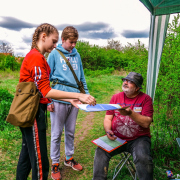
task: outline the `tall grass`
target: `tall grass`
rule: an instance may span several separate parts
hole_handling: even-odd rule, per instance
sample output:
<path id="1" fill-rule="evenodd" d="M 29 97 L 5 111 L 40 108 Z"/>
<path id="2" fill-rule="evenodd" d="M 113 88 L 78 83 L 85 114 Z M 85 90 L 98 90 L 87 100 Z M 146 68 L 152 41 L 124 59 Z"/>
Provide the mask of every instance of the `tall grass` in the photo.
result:
<path id="1" fill-rule="evenodd" d="M 92 125 L 82 140 L 78 140 L 82 136 L 77 136 L 75 150 L 75 157 L 77 161 L 81 162 L 84 168 L 83 172 L 77 172 L 70 169 L 66 174 L 65 179 L 69 180 L 80 179 L 89 180 L 92 178 L 93 166 L 93 161 L 95 149 L 96 147 L 91 141 L 96 138 L 100 136 L 105 134 L 103 126 L 103 121 L 105 112 L 101 112 L 99 113 L 95 113 L 92 119 L 88 119 L 92 121 Z M 7 179 L 15 179 L 16 170 L 19 154 L 21 147 L 21 134 L 18 127 L 9 126 L 11 127 L 5 127 L 4 131 L 0 131 L 0 159 L 1 157 L 0 166 L 0 179 L 4 180 Z M 96 99 L 98 103 L 109 103 L 111 96 L 116 92 L 117 94 L 121 89 L 121 85 L 122 81 L 121 80 L 122 76 L 116 75 L 104 75 L 96 77 L 86 76 L 87 84 L 90 92 Z M 5 88 L 13 94 L 14 94 L 16 86 L 18 82 L 18 77 L 15 75 L 14 77 L 5 73 L 1 75 L 1 79 L 0 88 Z M 79 111 L 76 128 L 77 133 L 82 130 L 83 126 L 82 125 L 86 118 L 90 114 L 83 111 Z M 49 124 L 49 127 L 47 131 L 47 137 L 48 153 L 50 148 L 50 120 L 48 120 Z M 64 136 L 62 139 L 61 157 L 65 157 L 64 150 L 64 144 L 63 146 Z M 109 176 L 112 176 L 111 172 L 115 165 L 111 165 L 110 168 L 110 172 Z M 61 171 L 64 167 L 63 162 L 61 159 L 61 166 L 60 164 Z M 88 120 L 86 122 L 88 125 Z M 114 161 L 112 159 L 112 164 Z"/>
<path id="2" fill-rule="evenodd" d="M 177 144 L 174 140 L 177 135 L 173 131 L 174 127 L 167 124 L 164 120 L 163 112 L 164 108 L 159 108 L 157 100 L 154 104 L 155 113 L 154 111 L 154 120 L 151 126 L 152 142 L 152 151 L 154 159 L 154 175 L 155 179 L 159 180 L 163 180 L 166 176 L 165 171 L 170 168 L 173 170 L 174 174 L 178 174 L 180 166 L 179 155 L 179 150 Z M 90 180 L 92 178 L 93 168 L 93 162 L 94 154 L 96 147 L 91 141 L 105 134 L 103 126 L 103 121 L 105 112 L 98 112 L 94 113 L 92 118 L 88 120 L 86 117 L 90 114 L 83 111 L 79 111 L 76 128 L 76 135 L 75 157 L 77 161 L 81 162 L 84 168 L 83 172 L 77 172 L 70 170 L 66 172 L 65 179 L 69 180 L 78 179 Z M 11 126 L 6 126 L 3 131 L 0 131 L 0 179 L 4 180 L 10 177 L 10 179 L 15 179 L 16 167 L 21 147 L 21 134 L 18 127 Z M 109 103 L 112 95 L 117 92 L 121 91 L 121 87 L 122 83 L 121 78 L 128 74 L 125 72 L 119 72 L 117 71 L 113 74 L 103 75 L 99 75 L 95 77 L 92 72 L 91 76 L 86 76 L 87 84 L 90 92 L 96 99 L 98 103 Z M 18 82 L 19 78 L 19 72 L 10 72 L 2 72 L 1 74 L 0 87 L 7 90 L 14 95 L 16 86 Z M 108 175 L 108 179 L 112 178 L 115 165 L 119 162 L 120 158 L 119 156 L 116 156 L 111 159 L 109 169 Z M 128 180 L 132 179 L 129 174 L 125 167 L 118 177 L 120 179 Z M 62 138 L 61 153 L 61 157 L 62 157 L 60 166 L 62 172 L 64 168 L 63 162 L 64 155 L 64 146 L 63 144 L 64 138 Z M 48 152 L 50 148 L 50 119 L 49 122 L 49 128 L 47 131 L 47 138 Z M 85 128 L 83 125 L 84 121 L 88 124 L 89 128 L 84 136 L 83 134 L 83 128 Z M 176 122 L 174 126 L 178 125 Z M 78 134 L 79 131 L 82 134 Z"/>
<path id="3" fill-rule="evenodd" d="M 96 147 L 91 141 L 105 134 L 103 126 L 103 123 L 105 112 L 99 112 L 93 113 L 93 116 L 89 119 L 86 118 L 91 114 L 80 110 L 78 116 L 76 128 L 75 149 L 75 157 L 77 161 L 81 162 L 84 168 L 83 172 L 77 172 L 70 169 L 66 172 L 65 179 L 69 180 L 80 179 L 89 180 L 92 178 L 93 168 L 93 162 L 94 154 Z M 174 174 L 178 174 L 180 166 L 179 155 L 179 150 L 176 143 L 173 139 L 178 136 L 173 132 L 173 126 L 169 126 L 164 120 L 163 113 L 164 108 L 157 109 L 160 106 L 157 106 L 158 102 L 155 102 L 154 105 L 155 112 L 154 113 L 154 120 L 151 126 L 152 142 L 152 152 L 154 159 L 154 175 L 155 179 L 159 180 L 163 180 L 166 176 L 165 172 L 168 168 L 172 169 Z M 21 147 L 21 134 L 18 127 L 11 126 L 6 126 L 3 131 L 0 131 L 0 179 L 4 180 L 8 178 L 9 179 L 15 179 L 16 167 Z M 128 74 L 125 72 L 120 72 L 116 71 L 114 74 L 100 75 L 94 78 L 93 72 L 91 76 L 86 76 L 87 84 L 90 92 L 96 99 L 98 103 L 109 103 L 112 95 L 117 92 L 121 91 L 121 87 L 122 83 L 121 78 Z M 17 85 L 19 77 L 19 72 L 13 73 L 9 72 L 9 73 L 3 72 L 5 73 L 1 73 L 0 88 L 5 88 L 14 95 L 16 85 Z M 111 159 L 109 169 L 108 175 L 108 179 L 112 178 L 115 165 L 119 162 L 120 158 L 119 156 L 116 156 Z M 64 149 L 64 137 L 62 137 L 61 150 L 61 158 L 60 169 L 63 173 L 64 168 L 63 161 L 64 156 L 65 158 Z M 129 180 L 132 179 L 129 174 L 126 168 L 124 168 L 118 178 L 119 179 Z M 47 136 L 48 154 L 49 156 L 50 142 L 50 120 L 48 120 L 49 124 L 49 127 L 47 131 Z M 86 127 L 82 124 L 88 124 Z M 85 134 L 84 131 L 88 131 Z M 176 123 L 173 125 L 176 126 Z"/>

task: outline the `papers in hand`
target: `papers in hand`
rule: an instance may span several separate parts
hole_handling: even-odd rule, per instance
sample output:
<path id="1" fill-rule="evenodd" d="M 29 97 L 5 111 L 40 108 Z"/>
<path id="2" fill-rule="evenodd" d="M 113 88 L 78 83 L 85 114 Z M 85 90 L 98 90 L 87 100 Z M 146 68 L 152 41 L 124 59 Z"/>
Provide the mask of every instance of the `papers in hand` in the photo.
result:
<path id="1" fill-rule="evenodd" d="M 121 107 L 120 105 L 116 104 L 97 104 L 93 106 L 94 105 L 84 104 L 77 104 L 78 107 L 82 110 L 86 111 L 86 112 L 101 111 L 113 110 L 120 109 L 125 109 L 128 107 Z"/>
<path id="2" fill-rule="evenodd" d="M 109 153 L 123 145 L 127 143 L 126 140 L 123 140 L 117 137 L 117 139 L 113 141 L 108 138 L 106 134 L 105 136 L 103 136 L 99 138 L 92 141 L 91 142 L 100 147 Z"/>

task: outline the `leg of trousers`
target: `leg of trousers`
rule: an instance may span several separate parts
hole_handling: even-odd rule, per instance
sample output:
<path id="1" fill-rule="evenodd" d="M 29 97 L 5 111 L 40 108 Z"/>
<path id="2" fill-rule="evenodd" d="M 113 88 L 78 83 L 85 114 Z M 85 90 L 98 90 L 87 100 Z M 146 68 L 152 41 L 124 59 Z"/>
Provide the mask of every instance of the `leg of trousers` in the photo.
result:
<path id="1" fill-rule="evenodd" d="M 70 104 L 66 104 L 62 103 L 54 102 L 54 112 L 52 112 L 50 113 L 51 123 L 51 149 L 50 154 L 52 162 L 52 164 L 57 163 L 59 163 L 60 154 L 60 150 L 61 136 L 63 131 L 63 127 L 65 127 L 65 154 L 68 156 L 70 156 L 74 154 L 74 137 L 76 122 L 78 111 L 79 110 Z"/>
<path id="2" fill-rule="evenodd" d="M 151 155 L 151 141 L 149 137 L 140 137 L 135 140 L 130 142 L 128 146 L 127 147 L 129 152 L 132 154 L 134 163 L 135 163 L 137 175 L 139 179 L 140 180 L 153 180 L 153 163 Z"/>
<path id="3" fill-rule="evenodd" d="M 30 171 L 32 167 L 32 179 L 35 180 L 47 180 L 48 176 L 49 168 L 49 162 L 47 154 L 46 130 L 45 117 L 45 110 L 47 106 L 43 104 L 40 104 L 39 107 L 33 127 L 21 128 L 20 129 L 22 133 L 22 148 L 19 159 L 17 167 L 17 171 L 16 178 L 18 180 L 26 180 L 30 172 Z"/>
<path id="4" fill-rule="evenodd" d="M 150 154 L 151 145 L 151 141 L 149 137 L 140 137 L 136 139 L 127 143 L 114 151 L 110 153 L 108 153 L 100 148 L 98 147 L 95 152 L 94 162 L 93 173 L 93 180 L 106 180 L 108 171 L 109 162 L 111 158 L 112 157 L 125 151 L 131 153 L 133 157 L 133 160 L 135 164 L 137 173 L 139 180 L 153 180 L 153 165 L 152 158 Z"/>

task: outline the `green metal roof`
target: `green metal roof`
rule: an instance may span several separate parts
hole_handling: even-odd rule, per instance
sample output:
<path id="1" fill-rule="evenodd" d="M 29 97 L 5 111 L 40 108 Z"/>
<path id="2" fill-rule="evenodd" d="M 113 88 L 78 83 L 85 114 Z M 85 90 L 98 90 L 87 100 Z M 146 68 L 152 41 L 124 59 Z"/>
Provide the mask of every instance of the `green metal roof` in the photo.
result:
<path id="1" fill-rule="evenodd" d="M 180 11 L 180 0 L 140 0 L 146 7 L 151 13 L 153 15 L 163 15 L 168 14 L 179 13 Z"/>

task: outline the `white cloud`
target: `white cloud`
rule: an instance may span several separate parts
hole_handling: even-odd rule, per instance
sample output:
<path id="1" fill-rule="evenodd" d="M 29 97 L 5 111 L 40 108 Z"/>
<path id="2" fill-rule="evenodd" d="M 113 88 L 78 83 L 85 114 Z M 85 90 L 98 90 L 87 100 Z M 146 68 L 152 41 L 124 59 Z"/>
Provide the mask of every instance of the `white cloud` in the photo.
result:
<path id="1" fill-rule="evenodd" d="M 112 32 L 112 38 L 115 34 L 118 36 L 112 39 L 119 40 L 124 46 L 128 42 L 133 43 L 137 42 L 138 38 L 126 38 L 121 35 L 125 31 L 130 31 L 148 32 L 150 25 L 150 13 L 144 5 L 138 0 L 90 0 L 92 1 L 78 0 L 74 1 L 74 0 L 63 1 L 57 0 L 50 1 L 46 0 L 33 0 L 29 1 L 19 0 L 6 0 L 1 3 L 0 22 L 2 22 L 4 17 L 13 17 L 20 21 L 19 22 L 21 25 L 23 21 L 29 25 L 38 25 L 46 22 L 54 25 L 69 24 L 77 25 L 79 27 L 83 27 L 81 25 L 86 25 L 83 23 L 88 22 L 93 23 L 90 25 L 94 25 L 99 22 L 105 23 Z M 34 30 L 34 28 L 28 28 L 17 31 L 10 30 L 0 27 L 0 41 L 6 41 L 10 43 L 13 47 L 16 55 L 20 53 L 24 55 L 30 50 L 30 44 Z M 108 39 L 96 39 L 98 35 L 104 37 L 105 34 L 95 34 L 95 31 L 89 34 L 89 38 L 83 36 L 85 32 L 80 32 L 80 39 L 87 41 L 91 44 L 96 44 L 102 46 L 106 46 Z M 148 46 L 149 39 L 148 38 L 139 38 L 141 42 Z M 102 32 L 102 28 L 100 31 L 96 31 L 97 32 Z"/>

